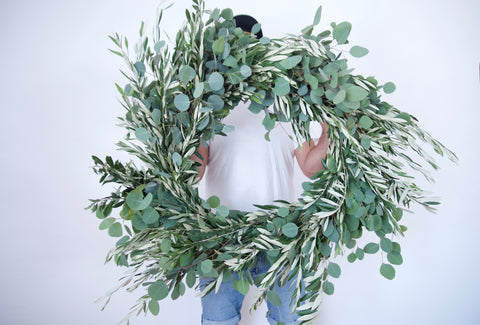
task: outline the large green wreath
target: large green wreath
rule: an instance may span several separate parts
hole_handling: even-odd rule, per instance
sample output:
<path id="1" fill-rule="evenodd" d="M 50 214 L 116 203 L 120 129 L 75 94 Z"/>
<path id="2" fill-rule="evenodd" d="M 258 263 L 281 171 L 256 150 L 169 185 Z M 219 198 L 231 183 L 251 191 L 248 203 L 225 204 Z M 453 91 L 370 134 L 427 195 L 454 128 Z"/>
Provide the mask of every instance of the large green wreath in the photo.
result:
<path id="1" fill-rule="evenodd" d="M 334 287 L 330 279 L 340 277 L 340 267 L 329 259 L 350 249 L 349 262 L 380 251 L 387 253 L 379 272 L 389 280 L 395 277 L 394 265 L 402 264 L 400 245 L 392 240 L 394 235 L 403 234 L 407 227 L 399 224 L 404 209 L 414 201 L 433 211 L 434 204 L 414 182 L 406 167 L 422 173 L 429 181 L 434 180 L 418 161 L 419 156 L 436 170 L 436 163 L 419 144 L 418 140 L 430 145 L 440 155 L 446 154 L 453 162 L 457 160 L 455 155 L 418 126 L 417 119 L 380 99 L 380 91 L 390 93 L 396 89 L 392 82 L 381 85 L 372 77 L 353 75 L 341 48 L 347 41 L 352 25 L 347 22 L 332 24 L 332 29 L 313 35 L 313 29 L 320 22 L 321 8 L 317 11 L 312 25 L 306 27 L 300 35 L 278 39 L 256 38 L 236 27 L 231 9 L 205 11 L 203 0 L 193 0 L 193 9 L 186 11 L 187 23 L 177 34 L 174 51 L 170 51 L 160 36 L 161 10 L 155 26 L 152 46 L 141 25 L 139 42 L 135 46 L 135 60 L 128 55 L 128 39 L 115 34 L 110 37 L 120 50 L 112 52 L 124 58 L 131 71 L 130 75 L 122 72 L 129 82 L 123 87 L 117 85 L 127 112 L 121 123 L 128 131 L 126 141 L 117 143 L 119 148 L 137 157 L 146 165 L 139 169 L 132 161 L 124 164 L 107 156 L 105 162 L 93 155 L 94 169 L 102 184 L 111 182 L 121 185 L 110 196 L 93 200 L 89 207 L 101 221 L 100 227 L 114 237 L 121 237 L 107 257 L 128 270 L 119 287 L 108 296 L 123 286 L 130 292 L 142 285 L 148 289 L 128 315 L 142 311 L 158 314 L 160 300 L 170 295 L 175 300 L 185 292 L 185 286 L 194 287 L 197 277 L 215 278 L 201 293 L 214 290 L 236 270 L 243 276 L 233 282 L 235 289 L 245 294 L 253 282 L 259 289 L 251 308 L 256 308 L 266 297 L 274 304 L 280 303 L 274 288 L 274 282 L 298 275 L 291 308 L 299 311 L 302 323 L 312 321 L 321 301 L 321 292 L 332 295 Z M 296 202 L 276 201 L 274 205 L 260 206 L 253 212 L 233 211 L 222 205 L 217 197 L 201 198 L 198 193 L 197 163 L 191 159 L 200 144 L 233 130 L 221 120 L 242 100 L 251 100 L 249 108 L 253 114 L 265 114 L 266 141 L 276 121 L 290 122 L 298 140 L 309 139 L 310 122 L 326 121 L 329 127 L 330 146 L 324 168 L 303 185 L 304 192 Z M 253 281 L 248 271 L 263 251 L 272 266 Z M 365 230 L 375 232 L 379 240 L 359 248 L 357 241 Z M 368 53 L 365 48 L 354 46 L 349 49 L 351 56 L 360 57 Z M 113 208 L 120 208 L 118 216 L 112 215 Z M 261 28 L 258 24 L 253 27 L 252 35 Z M 274 113 L 267 110 L 273 105 Z"/>

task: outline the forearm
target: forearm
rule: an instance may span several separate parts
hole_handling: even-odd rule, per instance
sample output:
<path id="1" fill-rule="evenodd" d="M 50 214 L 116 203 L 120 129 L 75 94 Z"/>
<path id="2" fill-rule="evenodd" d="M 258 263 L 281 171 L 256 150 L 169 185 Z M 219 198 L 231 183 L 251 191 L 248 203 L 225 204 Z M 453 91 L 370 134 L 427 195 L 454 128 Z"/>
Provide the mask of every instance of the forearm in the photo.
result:
<path id="1" fill-rule="evenodd" d="M 310 143 L 311 148 L 308 153 L 305 159 L 303 172 L 307 177 L 311 177 L 324 168 L 323 163 L 322 165 L 322 160 L 325 160 L 327 155 L 329 142 L 329 141 L 327 136 L 325 132 L 320 138 L 317 145 L 315 145 L 312 139 Z"/>

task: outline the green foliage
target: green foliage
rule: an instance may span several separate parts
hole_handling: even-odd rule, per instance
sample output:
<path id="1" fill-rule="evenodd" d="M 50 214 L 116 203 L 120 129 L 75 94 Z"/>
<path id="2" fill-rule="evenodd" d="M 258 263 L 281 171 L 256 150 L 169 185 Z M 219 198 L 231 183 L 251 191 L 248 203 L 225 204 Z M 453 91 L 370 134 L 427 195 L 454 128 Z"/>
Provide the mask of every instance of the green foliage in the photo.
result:
<path id="1" fill-rule="evenodd" d="M 383 263 L 380 268 L 380 271 L 381 275 L 390 280 L 392 280 L 395 276 L 395 270 L 391 265 L 384 263 Z"/>
<path id="2" fill-rule="evenodd" d="M 358 46 L 353 46 L 350 50 L 350 54 L 355 57 L 359 58 L 364 56 L 368 54 L 369 53 L 368 49 Z"/>
<path id="3" fill-rule="evenodd" d="M 281 303 L 273 289 L 276 282 L 288 276 L 283 270 L 289 270 L 292 276 L 302 274 L 304 281 L 296 284 L 292 302 L 301 310 L 301 322 L 305 323 L 312 319 L 320 302 L 322 291 L 332 295 L 335 287 L 328 279 L 341 276 L 341 268 L 330 259 L 345 251 L 349 262 L 363 259 L 365 254 L 383 253 L 388 262 L 381 265 L 380 273 L 389 280 L 395 277 L 394 265 L 403 264 L 400 245 L 389 238 L 404 232 L 406 227 L 398 224 L 405 208 L 416 202 L 431 211 L 437 202 L 427 198 L 408 173 L 409 168 L 433 180 L 417 157 L 436 169 L 437 165 L 421 144 L 426 143 L 437 153 L 456 161 L 455 155 L 421 128 L 416 118 L 381 100 L 381 91 L 388 94 L 396 89 L 390 81 L 381 86 L 375 78 L 352 74 L 345 55 L 362 58 L 369 50 L 353 45 L 348 52 L 337 50 L 336 45 L 348 44 L 352 24 L 343 22 L 315 35 L 314 28 L 321 20 L 321 7 L 316 11 L 312 24 L 304 28 L 299 36 L 288 36 L 280 39 L 256 38 L 234 26 L 232 9 L 213 9 L 205 20 L 204 0 L 193 0 L 192 9 L 187 10 L 185 28 L 178 33 L 172 49 L 160 37 L 160 27 L 156 26 L 153 38 L 144 37 L 142 24 L 134 58 L 130 58 L 126 39 L 116 34 L 109 36 L 118 48 L 112 52 L 126 60 L 130 73 L 122 72 L 127 79 L 124 86 L 116 85 L 126 112 L 120 120 L 128 135 L 116 146 L 139 159 L 142 166 L 92 156 L 101 184 L 114 183 L 120 186 L 108 197 L 92 200 L 88 207 L 100 221 L 99 228 L 114 237 L 121 237 L 106 258 L 129 270 L 129 280 L 121 284 L 129 290 L 147 288 L 148 294 L 140 298 L 136 310 L 159 314 L 158 301 L 169 296 L 177 300 L 185 291 L 185 286 L 194 287 L 198 275 L 215 279 L 201 293 L 217 290 L 219 284 L 232 278 L 233 270 L 240 270 L 240 278 L 233 280 L 234 288 L 245 295 L 249 291 L 250 271 L 264 254 L 273 266 L 271 272 L 258 275 L 255 281 L 260 291 L 253 306 L 266 297 L 275 305 Z M 205 199 L 199 197 L 197 186 L 198 163 L 193 160 L 199 145 L 235 130 L 222 122 L 240 100 L 250 100 L 249 110 L 254 113 L 266 112 L 263 121 L 267 138 L 277 122 L 290 123 L 297 139 L 309 141 L 311 122 L 327 122 L 330 145 L 323 169 L 303 184 L 304 194 L 294 202 L 279 201 L 253 212 L 231 210 L 215 196 Z M 367 231 L 375 231 L 381 242 L 358 247 L 357 240 Z M 414 160 L 399 148 L 411 148 L 417 155 Z M 300 300 L 302 289 L 307 295 Z"/>
<path id="4" fill-rule="evenodd" d="M 394 83 L 390 82 L 387 82 L 383 87 L 384 92 L 388 94 L 389 94 L 395 91 L 396 87 Z"/>
<path id="5" fill-rule="evenodd" d="M 152 298 L 150 299 L 157 300 L 155 301 L 161 300 L 167 297 L 169 292 L 169 289 L 166 283 L 162 281 L 157 281 L 153 283 L 148 287 L 148 295 Z"/>
<path id="6" fill-rule="evenodd" d="M 333 38 L 336 40 L 338 44 L 342 44 L 346 43 L 352 27 L 350 23 L 348 22 L 342 22 L 334 27 L 333 30 Z"/>

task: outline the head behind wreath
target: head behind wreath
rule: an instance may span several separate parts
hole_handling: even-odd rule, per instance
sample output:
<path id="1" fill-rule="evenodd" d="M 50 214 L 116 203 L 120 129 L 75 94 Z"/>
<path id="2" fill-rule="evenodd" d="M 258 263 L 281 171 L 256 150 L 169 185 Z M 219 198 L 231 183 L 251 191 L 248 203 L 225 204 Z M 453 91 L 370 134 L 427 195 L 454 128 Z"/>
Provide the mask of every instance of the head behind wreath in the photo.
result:
<path id="1" fill-rule="evenodd" d="M 259 22 L 256 19 L 249 15 L 247 15 L 241 14 L 243 15 L 238 15 L 234 16 L 234 19 L 237 27 L 241 28 L 244 32 L 248 32 L 251 33 L 252 27 Z M 262 30 L 260 29 L 255 35 L 258 39 L 262 38 L 263 36 Z"/>

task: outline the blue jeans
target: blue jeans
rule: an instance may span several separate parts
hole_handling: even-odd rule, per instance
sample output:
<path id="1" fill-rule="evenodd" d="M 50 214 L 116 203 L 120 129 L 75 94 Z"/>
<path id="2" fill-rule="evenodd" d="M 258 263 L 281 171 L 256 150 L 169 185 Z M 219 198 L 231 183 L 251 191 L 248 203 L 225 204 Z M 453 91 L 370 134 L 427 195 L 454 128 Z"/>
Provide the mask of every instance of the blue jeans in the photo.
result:
<path id="1" fill-rule="evenodd" d="M 245 296 L 233 288 L 233 279 L 221 284 L 217 293 L 215 293 L 215 289 L 205 296 L 201 298 L 202 312 L 202 325 L 233 325 L 238 324 L 241 318 L 240 312 L 242 305 Z M 275 325 L 280 321 L 287 325 L 297 325 L 301 323 L 296 320 L 300 317 L 296 313 L 292 314 L 290 305 L 292 293 L 294 291 L 296 278 L 291 279 L 293 280 L 286 281 L 284 285 L 280 287 L 276 282 L 274 291 L 279 295 L 282 302 L 280 307 L 275 306 L 267 300 L 267 306 L 268 308 L 267 319 L 270 325 Z M 256 268 L 251 271 L 252 278 L 255 278 L 258 274 L 265 273 L 268 269 L 270 265 L 263 257 L 258 257 L 258 263 Z M 200 278 L 200 288 L 202 289 L 213 279 L 209 278 Z M 234 272 L 233 277 L 238 278 L 238 274 Z"/>

